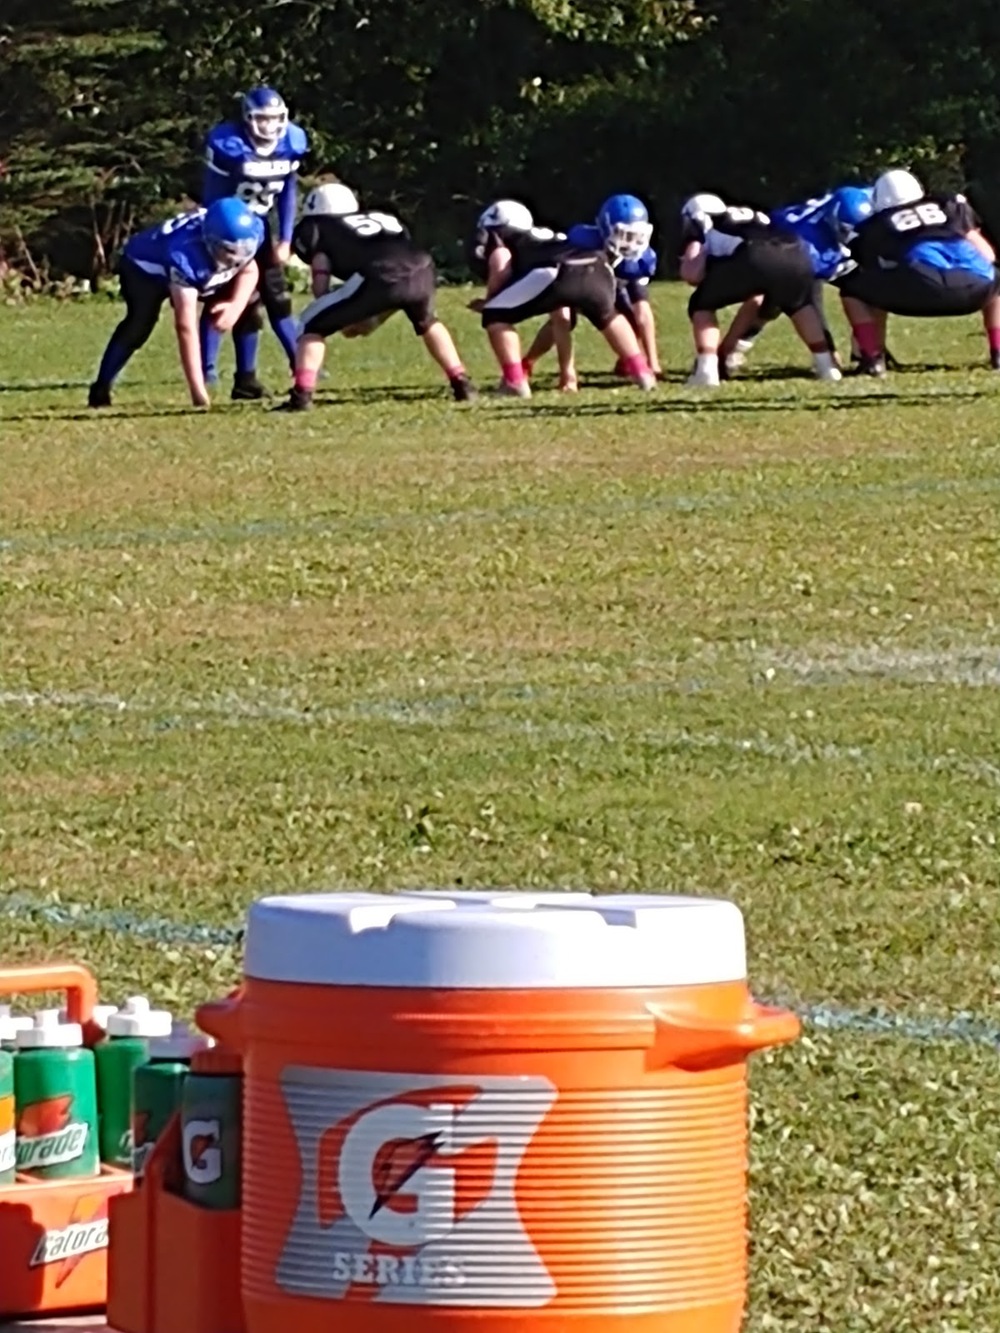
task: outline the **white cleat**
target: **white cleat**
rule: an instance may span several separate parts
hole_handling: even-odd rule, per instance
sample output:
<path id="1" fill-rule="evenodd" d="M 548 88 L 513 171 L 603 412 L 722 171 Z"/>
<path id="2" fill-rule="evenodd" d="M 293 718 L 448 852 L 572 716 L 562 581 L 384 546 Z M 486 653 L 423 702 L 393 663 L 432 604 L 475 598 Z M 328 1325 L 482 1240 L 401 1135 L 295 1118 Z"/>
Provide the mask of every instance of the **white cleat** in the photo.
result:
<path id="1" fill-rule="evenodd" d="M 657 380 L 655 375 L 651 372 L 647 372 L 638 375 L 633 378 L 633 383 L 642 391 L 647 392 L 656 388 Z"/>
<path id="2" fill-rule="evenodd" d="M 703 367 L 697 367 L 686 381 L 685 387 L 694 388 L 715 388 L 720 387 L 720 381 L 718 370 L 712 371 Z"/>
<path id="3" fill-rule="evenodd" d="M 814 373 L 819 380 L 827 382 L 837 382 L 842 379 L 842 375 L 831 353 L 816 353 L 814 357 Z"/>
<path id="4" fill-rule="evenodd" d="M 531 387 L 527 379 L 522 380 L 517 384 L 512 384 L 502 378 L 497 387 L 496 391 L 499 395 L 515 397 L 522 399 L 529 399 L 532 395 Z"/>

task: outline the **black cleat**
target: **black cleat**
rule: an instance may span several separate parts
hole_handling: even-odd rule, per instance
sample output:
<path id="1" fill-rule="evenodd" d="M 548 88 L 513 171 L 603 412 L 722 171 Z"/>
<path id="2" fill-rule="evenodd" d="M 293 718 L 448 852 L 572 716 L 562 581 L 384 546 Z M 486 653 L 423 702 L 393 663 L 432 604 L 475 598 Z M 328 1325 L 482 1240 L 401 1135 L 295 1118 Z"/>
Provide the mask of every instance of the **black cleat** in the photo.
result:
<path id="1" fill-rule="evenodd" d="M 458 402 L 470 402 L 478 398 L 478 391 L 468 375 L 462 375 L 451 380 L 450 385 L 453 398 Z"/>
<path id="2" fill-rule="evenodd" d="M 231 396 L 232 401 L 258 401 L 269 395 L 268 391 L 259 380 L 255 373 L 235 376 Z"/>
<path id="3" fill-rule="evenodd" d="M 312 406 L 312 394 L 296 387 L 292 387 L 287 400 L 272 410 L 280 412 L 298 412 L 310 410 Z"/>
<path id="4" fill-rule="evenodd" d="M 110 386 L 99 382 L 95 382 L 90 385 L 88 393 L 88 406 L 91 408 L 99 408 L 111 406 L 111 397 Z"/>
<path id="5" fill-rule="evenodd" d="M 859 356 L 856 365 L 856 374 L 872 377 L 884 377 L 887 373 L 886 358 L 881 354 L 874 357 Z"/>
<path id="6" fill-rule="evenodd" d="M 1000 370 L 1000 349 L 992 349 L 990 353 L 990 365 L 992 370 Z"/>

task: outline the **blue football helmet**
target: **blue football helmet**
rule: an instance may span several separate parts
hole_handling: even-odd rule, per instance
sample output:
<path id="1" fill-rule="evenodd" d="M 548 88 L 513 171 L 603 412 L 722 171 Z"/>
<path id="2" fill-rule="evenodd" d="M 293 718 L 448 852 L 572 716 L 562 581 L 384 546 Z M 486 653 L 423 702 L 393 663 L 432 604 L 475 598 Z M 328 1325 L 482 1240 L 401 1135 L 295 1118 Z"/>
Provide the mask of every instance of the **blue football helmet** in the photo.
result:
<path id="1" fill-rule="evenodd" d="M 653 230 L 646 207 L 640 199 L 628 194 L 617 194 L 607 199 L 598 212 L 596 223 L 609 256 L 616 260 L 637 259 L 649 248 Z"/>
<path id="2" fill-rule="evenodd" d="M 242 266 L 255 256 L 262 238 L 263 228 L 259 220 L 247 207 L 243 201 L 235 197 L 225 197 L 214 202 L 207 208 L 202 223 L 202 232 L 205 244 L 212 258 L 221 269 Z"/>
<path id="3" fill-rule="evenodd" d="M 873 216 L 874 208 L 871 188 L 844 186 L 834 192 L 832 214 L 838 233 L 843 237 L 852 236 L 863 222 Z"/>
<path id="4" fill-rule="evenodd" d="M 271 87 L 262 86 L 252 89 L 243 96 L 241 106 L 243 123 L 255 147 L 263 154 L 273 153 L 287 130 L 289 118 L 287 105 L 279 93 Z"/>

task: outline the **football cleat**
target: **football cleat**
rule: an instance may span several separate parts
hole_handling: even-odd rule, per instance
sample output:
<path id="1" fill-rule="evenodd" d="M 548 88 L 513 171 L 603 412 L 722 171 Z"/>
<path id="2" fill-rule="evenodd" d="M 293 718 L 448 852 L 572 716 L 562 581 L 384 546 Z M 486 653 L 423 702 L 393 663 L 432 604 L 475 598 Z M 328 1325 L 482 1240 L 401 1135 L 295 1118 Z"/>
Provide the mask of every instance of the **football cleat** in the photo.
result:
<path id="1" fill-rule="evenodd" d="M 497 387 L 496 392 L 502 396 L 506 396 L 517 397 L 523 399 L 528 399 L 533 395 L 529 383 L 526 378 L 516 384 L 511 384 L 506 379 L 501 379 Z"/>
<path id="2" fill-rule="evenodd" d="M 235 376 L 231 396 L 231 401 L 258 401 L 267 396 L 269 392 L 253 372 L 249 374 Z"/>
<path id="3" fill-rule="evenodd" d="M 458 402 L 470 402 L 475 400 L 479 394 L 470 378 L 466 374 L 450 380 L 450 385 L 453 398 Z"/>
<path id="4" fill-rule="evenodd" d="M 90 385 L 88 393 L 88 406 L 91 408 L 99 408 L 111 406 L 111 394 L 109 386 L 99 382 L 95 382 Z"/>

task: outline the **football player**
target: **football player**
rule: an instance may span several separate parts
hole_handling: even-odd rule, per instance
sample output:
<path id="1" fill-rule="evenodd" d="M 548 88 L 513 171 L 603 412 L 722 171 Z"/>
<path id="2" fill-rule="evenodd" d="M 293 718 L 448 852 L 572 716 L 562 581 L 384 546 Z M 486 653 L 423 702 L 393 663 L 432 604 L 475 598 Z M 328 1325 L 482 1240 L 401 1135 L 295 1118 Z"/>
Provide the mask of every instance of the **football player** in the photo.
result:
<path id="1" fill-rule="evenodd" d="M 209 131 L 205 145 L 205 166 L 201 203 L 209 204 L 218 197 L 235 195 L 264 220 L 266 242 L 259 256 L 261 301 L 250 306 L 233 334 L 236 364 L 232 395 L 233 400 L 256 400 L 266 395 L 256 373 L 262 305 L 293 370 L 298 333 L 284 269 L 290 257 L 290 243 L 296 215 L 297 179 L 301 161 L 309 147 L 304 129 L 289 120 L 288 109 L 280 94 L 269 87 L 257 87 L 242 97 L 240 122 L 223 122 Z M 202 323 L 202 357 L 207 381 L 216 382 L 221 333 L 207 318 Z M 277 207 L 277 239 L 272 232 L 270 214 Z"/>
<path id="2" fill-rule="evenodd" d="M 847 243 L 860 223 L 872 214 L 871 188 L 844 186 L 823 196 L 769 211 L 772 223 L 799 236 L 809 251 L 814 276 L 813 303 L 823 323 L 831 352 L 835 351 L 834 341 L 825 318 L 823 295 L 824 284 L 836 280 L 854 266 Z M 764 306 L 737 344 L 728 333 L 720 344 L 720 374 L 727 376 L 743 364 L 757 337 L 781 312 L 775 308 Z"/>
<path id="3" fill-rule="evenodd" d="M 615 275 L 604 249 L 577 247 L 563 234 L 535 226 L 530 210 L 516 200 L 497 200 L 479 216 L 470 248 L 470 265 L 477 277 L 486 282 L 486 294 L 469 305 L 480 314 L 502 374 L 499 392 L 527 399 L 531 394 L 516 326 L 528 318 L 548 314 L 560 367 L 560 386 L 566 388 L 576 387 L 572 332 L 576 314 L 582 314 L 603 334 L 631 380 L 645 391 L 655 387 L 655 379 L 627 317 L 616 309 Z"/>
<path id="4" fill-rule="evenodd" d="M 259 279 L 255 257 L 264 240 L 264 223 L 239 199 L 230 196 L 216 201 L 207 208 L 188 212 L 134 235 L 125 245 L 119 269 L 120 287 L 126 306 L 126 314 L 111 336 L 94 382 L 89 389 L 89 407 L 98 408 L 110 405 L 112 384 L 133 354 L 147 342 L 157 324 L 163 303 L 168 300 L 172 306 L 181 362 L 194 406 L 209 406 L 200 352 L 198 320 L 198 303 L 203 302 L 209 319 L 220 333 L 234 328 L 253 299 Z"/>
<path id="5" fill-rule="evenodd" d="M 653 374 L 658 378 L 661 374 L 656 335 L 655 317 L 648 296 L 649 282 L 656 272 L 657 256 L 650 244 L 653 230 L 645 204 L 633 195 L 619 194 L 610 197 L 602 205 L 593 224 L 573 224 L 566 234 L 570 243 L 588 250 L 604 250 L 614 270 L 616 282 L 616 307 L 632 324 Z M 553 327 L 550 320 L 538 333 L 524 360 L 525 372 L 530 376 L 538 359 L 554 346 Z M 614 368 L 614 374 L 625 377 L 627 372 L 619 359 Z M 573 379 L 560 387 L 574 390 L 577 382 Z"/>
<path id="6" fill-rule="evenodd" d="M 430 354 L 447 376 L 454 400 L 462 402 L 475 398 L 475 389 L 461 361 L 450 333 L 435 313 L 436 273 L 432 255 L 416 247 L 406 226 L 391 213 L 363 211 L 355 194 L 344 183 L 332 182 L 315 187 L 306 198 L 303 215 L 293 233 L 292 246 L 296 255 L 311 268 L 314 301 L 302 313 L 292 392 L 279 411 L 300 411 L 309 408 L 325 355 L 325 339 L 339 332 L 346 337 L 369 336 L 396 312 L 403 311 Z M 343 280 L 339 286 L 331 288 L 332 277 Z"/>
<path id="7" fill-rule="evenodd" d="M 1000 290 L 994 250 L 982 233 L 980 220 L 962 195 L 927 195 L 921 182 L 908 171 L 895 169 L 882 174 L 874 185 L 873 216 L 859 227 L 850 249 L 857 266 L 838 282 L 845 311 L 861 353 L 861 372 L 879 377 L 886 373 L 884 343 L 886 314 L 930 317 L 981 314 L 987 335 L 991 368 L 1000 369 Z"/>
<path id="8" fill-rule="evenodd" d="M 840 379 L 821 319 L 813 304 L 813 270 L 809 252 L 800 237 L 773 225 L 768 215 L 750 208 L 730 207 L 719 196 L 704 194 L 688 199 L 682 210 L 680 278 L 695 288 L 688 305 L 696 351 L 695 369 L 687 381 L 688 387 L 717 387 L 720 382 L 718 309 L 737 304 L 741 307 L 727 335 L 735 345 L 755 321 L 761 307 L 771 307 L 789 316 L 799 336 L 812 354 L 815 373 L 821 380 L 834 381 Z"/>

